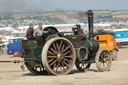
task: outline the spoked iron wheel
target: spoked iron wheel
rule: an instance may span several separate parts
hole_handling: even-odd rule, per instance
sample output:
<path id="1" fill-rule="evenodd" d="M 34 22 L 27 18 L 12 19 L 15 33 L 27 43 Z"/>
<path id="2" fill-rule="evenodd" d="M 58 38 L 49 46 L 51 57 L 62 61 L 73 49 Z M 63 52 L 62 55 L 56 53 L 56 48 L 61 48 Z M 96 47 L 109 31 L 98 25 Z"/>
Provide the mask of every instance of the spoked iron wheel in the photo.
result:
<path id="1" fill-rule="evenodd" d="M 70 41 L 64 38 L 58 37 L 56 38 L 54 38 L 50 40 L 46 43 L 42 52 L 42 59 L 43 65 L 48 72 L 54 75 L 63 75 L 68 74 L 71 70 L 75 63 L 76 56 L 75 55 L 75 51 L 73 46 Z"/>
<path id="2" fill-rule="evenodd" d="M 90 68 L 91 64 L 84 62 L 85 61 L 82 62 L 78 60 L 76 60 L 75 64 L 78 70 L 82 72 L 84 72 Z"/>
<path id="3" fill-rule="evenodd" d="M 112 56 L 110 52 L 108 52 L 110 51 L 106 49 L 102 49 L 98 51 L 95 59 L 97 67 L 99 70 L 99 71 L 103 71 L 101 72 L 105 71 L 109 71 L 111 67 L 112 63 Z"/>
<path id="4" fill-rule="evenodd" d="M 33 67 L 27 63 L 25 63 L 26 66 L 28 70 L 32 73 L 37 75 L 41 75 L 48 74 L 48 72 L 42 67 L 43 68 L 39 67 Z"/>

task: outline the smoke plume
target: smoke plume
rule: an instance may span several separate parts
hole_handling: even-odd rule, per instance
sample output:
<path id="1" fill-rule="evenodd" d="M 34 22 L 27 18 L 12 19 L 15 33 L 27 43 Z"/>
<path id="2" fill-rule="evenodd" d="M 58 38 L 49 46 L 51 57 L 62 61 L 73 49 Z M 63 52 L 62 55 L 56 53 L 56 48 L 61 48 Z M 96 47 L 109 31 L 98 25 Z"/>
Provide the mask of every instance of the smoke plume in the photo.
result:
<path id="1" fill-rule="evenodd" d="M 53 10 L 53 2 L 52 1 L 42 0 L 1 0 L 0 3 L 1 1 L 0 6 L 0 12 L 9 13 L 18 13 L 31 12 L 31 13 L 34 12 L 39 12 Z"/>

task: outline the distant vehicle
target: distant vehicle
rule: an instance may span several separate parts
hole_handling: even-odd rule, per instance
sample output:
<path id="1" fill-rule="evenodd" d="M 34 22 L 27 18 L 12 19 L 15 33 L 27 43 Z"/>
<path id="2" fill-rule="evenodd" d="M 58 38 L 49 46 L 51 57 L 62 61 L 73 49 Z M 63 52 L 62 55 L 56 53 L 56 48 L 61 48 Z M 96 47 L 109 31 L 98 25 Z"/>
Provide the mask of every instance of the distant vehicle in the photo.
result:
<path id="1" fill-rule="evenodd" d="M 128 29 L 126 30 L 120 29 L 122 30 L 116 30 L 112 33 L 116 34 L 116 39 L 118 49 L 119 48 L 123 46 L 128 45 Z"/>
<path id="2" fill-rule="evenodd" d="M 24 39 L 20 37 L 16 37 L 16 38 L 9 39 L 9 44 L 7 46 L 8 50 L 7 51 L 8 55 L 14 55 L 12 56 L 16 57 L 20 56 L 21 52 L 21 40 L 22 40 Z"/>

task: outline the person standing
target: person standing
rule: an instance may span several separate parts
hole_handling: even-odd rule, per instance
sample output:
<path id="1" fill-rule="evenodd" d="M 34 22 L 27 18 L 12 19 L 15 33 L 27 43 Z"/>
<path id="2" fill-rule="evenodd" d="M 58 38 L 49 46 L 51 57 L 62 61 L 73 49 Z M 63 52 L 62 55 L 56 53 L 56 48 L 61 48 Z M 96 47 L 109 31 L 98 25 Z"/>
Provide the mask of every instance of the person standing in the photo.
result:
<path id="1" fill-rule="evenodd" d="M 39 37 L 43 35 L 43 33 L 42 24 L 39 24 L 37 28 L 34 29 L 34 37 Z"/>
<path id="2" fill-rule="evenodd" d="M 38 45 L 43 45 L 41 44 L 43 41 L 43 36 L 42 38 L 43 32 L 42 24 L 39 24 L 37 28 L 35 29 L 34 30 L 34 37 L 36 38 Z"/>
<path id="3" fill-rule="evenodd" d="M 32 24 L 30 24 L 30 26 L 27 31 L 26 35 L 27 39 L 32 40 L 34 40 L 35 39 L 33 34 L 34 32 L 34 25 Z"/>

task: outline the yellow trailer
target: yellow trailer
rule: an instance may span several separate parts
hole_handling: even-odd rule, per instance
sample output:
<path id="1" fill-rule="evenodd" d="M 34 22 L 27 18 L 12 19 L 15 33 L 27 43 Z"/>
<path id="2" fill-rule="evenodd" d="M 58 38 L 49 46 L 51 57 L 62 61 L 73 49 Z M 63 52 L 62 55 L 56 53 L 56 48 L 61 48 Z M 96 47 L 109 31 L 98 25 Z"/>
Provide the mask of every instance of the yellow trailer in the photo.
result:
<path id="1" fill-rule="evenodd" d="M 95 34 L 94 39 L 98 41 L 99 41 L 99 49 L 105 48 L 109 50 L 110 50 L 110 51 L 112 54 L 113 60 L 116 60 L 117 58 L 117 54 L 118 50 L 116 44 L 116 35 L 112 33 L 101 33 L 99 34 Z"/>

